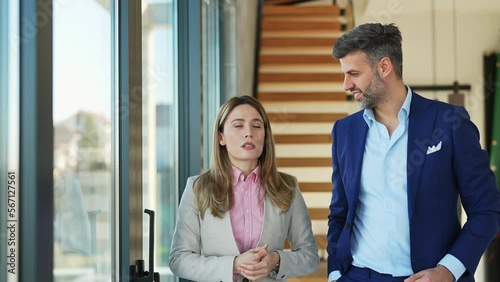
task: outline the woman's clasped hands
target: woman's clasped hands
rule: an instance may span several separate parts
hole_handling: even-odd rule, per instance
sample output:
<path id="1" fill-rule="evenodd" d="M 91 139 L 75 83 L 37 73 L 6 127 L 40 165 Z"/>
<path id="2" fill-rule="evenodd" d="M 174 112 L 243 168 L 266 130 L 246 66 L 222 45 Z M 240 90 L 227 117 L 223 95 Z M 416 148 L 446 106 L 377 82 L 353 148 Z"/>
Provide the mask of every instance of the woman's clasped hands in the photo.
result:
<path id="1" fill-rule="evenodd" d="M 267 277 L 272 270 L 280 260 L 279 254 L 274 251 L 267 251 L 268 246 L 266 243 L 265 245 L 251 249 L 235 257 L 233 271 L 234 273 L 239 274 L 245 277 L 251 281 L 259 281 L 264 278 Z"/>

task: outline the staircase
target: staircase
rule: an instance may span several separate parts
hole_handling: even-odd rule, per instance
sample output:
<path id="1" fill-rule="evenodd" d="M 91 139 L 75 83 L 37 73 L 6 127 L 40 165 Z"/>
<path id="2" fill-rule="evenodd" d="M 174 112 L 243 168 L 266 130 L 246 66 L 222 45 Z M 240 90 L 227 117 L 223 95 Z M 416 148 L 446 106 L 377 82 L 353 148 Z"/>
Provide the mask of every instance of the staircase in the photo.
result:
<path id="1" fill-rule="evenodd" d="M 352 27 L 351 15 L 349 6 L 343 9 L 334 5 L 315 5 L 310 3 L 298 5 L 281 5 L 290 2 L 298 2 L 287 0 L 265 0 L 262 13 L 257 92 L 257 97 L 263 104 L 271 120 L 271 125 L 275 139 L 279 170 L 297 176 L 313 225 L 313 229 L 320 252 L 321 263 L 319 268 L 315 273 L 305 276 L 289 279 L 293 282 L 302 281 L 317 282 L 327 280 L 326 257 L 326 240 L 328 208 L 331 197 L 331 138 L 330 133 L 334 122 L 354 111 L 352 102 L 348 102 L 347 95 L 342 86 L 343 76 L 339 63 L 332 57 L 333 44 L 343 31 Z"/>

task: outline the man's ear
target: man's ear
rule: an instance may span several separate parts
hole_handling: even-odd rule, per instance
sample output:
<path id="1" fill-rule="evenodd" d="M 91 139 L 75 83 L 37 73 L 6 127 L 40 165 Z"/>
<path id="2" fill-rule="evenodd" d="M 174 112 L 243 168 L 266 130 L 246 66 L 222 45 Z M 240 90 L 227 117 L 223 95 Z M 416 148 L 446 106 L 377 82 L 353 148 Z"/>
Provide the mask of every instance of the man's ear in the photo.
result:
<path id="1" fill-rule="evenodd" d="M 379 73 L 380 77 L 386 78 L 384 77 L 386 77 L 391 73 L 393 72 L 393 65 L 391 60 L 387 57 L 383 57 L 378 63 L 378 65 L 377 69 Z"/>

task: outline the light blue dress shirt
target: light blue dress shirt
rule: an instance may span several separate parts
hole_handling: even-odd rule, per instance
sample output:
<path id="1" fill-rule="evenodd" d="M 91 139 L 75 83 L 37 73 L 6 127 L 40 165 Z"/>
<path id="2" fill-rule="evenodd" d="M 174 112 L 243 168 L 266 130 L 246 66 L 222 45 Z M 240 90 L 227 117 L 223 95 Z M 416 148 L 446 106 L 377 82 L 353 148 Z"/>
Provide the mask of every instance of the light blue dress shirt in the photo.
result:
<path id="1" fill-rule="evenodd" d="M 369 128 L 367 134 L 362 167 L 360 191 L 351 240 L 351 249 L 353 256 L 353 265 L 363 268 L 369 268 L 381 273 L 390 274 L 394 276 L 408 276 L 413 274 L 411 263 L 407 189 L 407 157 L 408 129 L 412 90 L 407 86 L 408 92 L 406 98 L 398 114 L 399 124 L 390 137 L 386 126 L 376 120 L 372 109 L 365 109 L 363 116 Z M 447 254 L 439 263 L 448 268 L 455 277 L 460 277 L 465 271 L 464 265 L 452 255 Z M 341 276 L 337 270 L 329 274 L 329 281 L 336 280 Z"/>

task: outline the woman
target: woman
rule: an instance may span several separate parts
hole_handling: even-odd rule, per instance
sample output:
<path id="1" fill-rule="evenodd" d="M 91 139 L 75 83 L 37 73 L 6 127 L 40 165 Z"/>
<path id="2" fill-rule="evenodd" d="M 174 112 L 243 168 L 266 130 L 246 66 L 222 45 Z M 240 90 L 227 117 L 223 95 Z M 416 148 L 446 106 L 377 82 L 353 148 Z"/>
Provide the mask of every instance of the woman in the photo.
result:
<path id="1" fill-rule="evenodd" d="M 172 272 L 179 277 L 196 281 L 258 281 L 285 280 L 290 277 L 304 275 L 315 271 L 319 264 L 318 252 L 306 206 L 300 191 L 295 177 L 277 171 L 275 156 L 274 141 L 268 117 L 262 105 L 252 96 L 241 96 L 232 98 L 221 106 L 216 121 L 212 154 L 212 163 L 210 169 L 199 176 L 189 178 L 179 206 L 178 217 L 172 243 L 169 265 Z M 291 246 L 291 251 L 282 251 L 287 237 Z"/>

